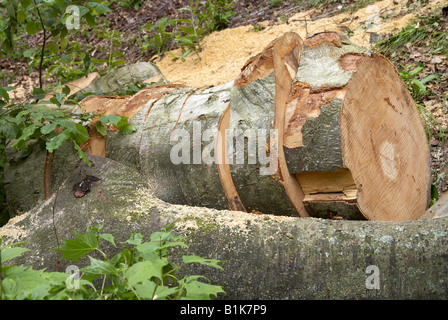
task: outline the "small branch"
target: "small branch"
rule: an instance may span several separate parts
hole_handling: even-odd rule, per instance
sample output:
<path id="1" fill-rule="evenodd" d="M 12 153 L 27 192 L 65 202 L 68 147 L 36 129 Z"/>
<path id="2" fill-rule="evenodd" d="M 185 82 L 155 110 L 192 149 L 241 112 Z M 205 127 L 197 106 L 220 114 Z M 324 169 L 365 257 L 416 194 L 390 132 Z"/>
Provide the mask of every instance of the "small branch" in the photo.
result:
<path id="1" fill-rule="evenodd" d="M 49 152 L 48 149 L 46 152 L 46 156 L 44 168 L 44 195 L 45 199 L 49 197 L 52 193 L 51 176 L 53 160 L 54 156 L 54 152 Z"/>
<path id="2" fill-rule="evenodd" d="M 44 57 L 45 47 L 47 39 L 49 39 L 46 35 L 46 30 L 40 11 L 37 4 L 36 0 L 33 0 L 34 3 L 36 7 L 37 13 L 39 17 L 42 26 L 43 32 L 43 41 L 42 45 L 40 61 L 39 66 L 39 88 L 41 89 L 43 88 L 42 75 L 42 68 Z"/>

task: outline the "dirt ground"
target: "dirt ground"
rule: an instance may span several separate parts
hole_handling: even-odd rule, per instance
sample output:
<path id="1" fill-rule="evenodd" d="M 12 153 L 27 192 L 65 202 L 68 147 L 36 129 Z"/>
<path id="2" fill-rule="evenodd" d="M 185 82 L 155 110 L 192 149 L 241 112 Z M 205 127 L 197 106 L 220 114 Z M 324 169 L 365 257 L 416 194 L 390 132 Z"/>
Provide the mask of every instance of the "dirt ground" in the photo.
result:
<path id="1" fill-rule="evenodd" d="M 249 58 L 260 52 L 274 39 L 285 32 L 292 31 L 297 33 L 304 39 L 309 34 L 327 31 L 336 31 L 345 33 L 350 30 L 352 34 L 349 39 L 354 43 L 370 49 L 370 33 L 374 31 L 382 36 L 391 32 L 399 30 L 408 24 L 410 20 L 424 10 L 440 5 L 443 1 L 439 0 L 433 1 L 411 13 L 403 14 L 406 8 L 407 1 L 385 0 L 365 8 L 360 9 L 353 13 L 345 12 L 329 16 L 317 14 L 315 9 L 293 15 L 280 23 L 272 25 L 272 21 L 264 21 L 255 25 L 264 27 L 263 31 L 255 31 L 254 25 L 245 25 L 216 32 L 206 37 L 203 42 L 204 48 L 199 54 L 200 59 L 195 55 L 188 56 L 185 62 L 179 60 L 173 61 L 171 56 L 167 55 L 159 61 L 155 61 L 160 70 L 170 82 L 183 84 L 191 86 L 216 85 L 233 80 L 239 73 L 241 68 Z M 375 15 L 378 11 L 378 24 L 376 28 L 367 29 L 366 26 Z M 181 49 L 171 51 L 179 57 Z M 387 15 L 387 19 L 380 17 Z"/>

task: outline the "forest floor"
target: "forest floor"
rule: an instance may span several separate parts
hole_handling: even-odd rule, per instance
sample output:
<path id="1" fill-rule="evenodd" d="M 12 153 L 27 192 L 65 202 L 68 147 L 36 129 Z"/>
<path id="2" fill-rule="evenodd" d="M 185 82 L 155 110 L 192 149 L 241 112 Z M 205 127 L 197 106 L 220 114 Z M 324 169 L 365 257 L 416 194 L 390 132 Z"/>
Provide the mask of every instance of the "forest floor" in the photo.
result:
<path id="1" fill-rule="evenodd" d="M 141 41 L 147 33 L 142 26 L 148 23 L 154 23 L 164 17 L 170 19 L 181 18 L 183 13 L 179 9 L 188 5 L 188 0 L 152 0 L 143 2 L 138 10 L 121 8 L 118 1 L 113 2 L 111 6 L 112 12 L 103 17 L 105 25 L 110 29 L 118 31 L 122 37 L 120 51 L 124 53 L 126 62 L 130 64 L 140 61 L 151 61 L 156 64 L 167 79 L 173 83 L 180 83 L 191 86 L 215 85 L 233 80 L 239 73 L 245 62 L 251 57 L 262 51 L 269 42 L 285 32 L 292 31 L 296 32 L 303 38 L 310 34 L 325 31 L 335 31 L 347 34 L 353 43 L 374 50 L 379 49 L 371 39 L 376 35 L 380 39 L 387 39 L 397 34 L 410 24 L 417 28 L 423 24 L 427 24 L 420 42 L 406 43 L 400 46 L 383 46 L 380 51 L 400 69 L 404 66 L 420 66 L 424 68 L 414 76 L 420 79 L 435 73 L 439 74 L 439 80 L 427 85 L 428 93 L 415 102 L 423 105 L 438 125 L 430 140 L 434 182 L 439 176 L 438 187 L 440 192 L 448 191 L 448 149 L 446 141 L 448 134 L 448 56 L 438 50 L 432 50 L 432 34 L 445 31 L 448 44 L 448 17 L 442 12 L 442 8 L 448 5 L 448 1 L 385 0 L 381 1 L 363 0 L 359 1 L 311 0 L 304 1 L 284 0 L 237 0 L 232 10 L 236 13 L 230 19 L 228 28 L 208 35 L 202 41 L 203 50 L 196 55 L 191 54 L 185 61 L 177 60 L 173 62 L 172 55 L 156 56 L 153 51 L 142 51 Z M 31 88 L 37 86 L 37 72 L 28 72 L 27 62 L 3 58 L 0 65 L 3 71 L 14 75 L 14 84 L 18 89 L 12 94 L 15 103 L 29 100 Z M 100 52 L 109 45 L 108 39 L 97 38 L 93 35 L 86 40 Z M 30 46 L 39 45 L 40 38 L 39 34 L 28 39 Z M 169 48 L 172 54 L 179 56 L 181 51 L 173 46 Z M 423 17 L 439 17 L 435 23 L 433 19 L 421 20 Z M 372 22 L 376 23 L 372 29 Z"/>

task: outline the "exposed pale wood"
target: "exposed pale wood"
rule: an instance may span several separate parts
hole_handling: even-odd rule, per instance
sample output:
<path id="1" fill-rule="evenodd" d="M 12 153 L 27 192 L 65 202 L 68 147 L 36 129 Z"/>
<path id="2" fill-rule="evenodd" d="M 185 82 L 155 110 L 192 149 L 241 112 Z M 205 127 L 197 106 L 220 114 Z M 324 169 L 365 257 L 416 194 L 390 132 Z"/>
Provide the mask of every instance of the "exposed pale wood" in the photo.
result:
<path id="1" fill-rule="evenodd" d="M 356 202 L 356 195 L 357 191 L 355 183 L 351 174 L 347 169 L 342 168 L 333 171 L 325 172 L 321 172 L 317 171 L 313 172 L 303 172 L 295 175 L 299 182 L 305 195 L 304 202 L 311 201 L 321 202 L 324 201 L 339 201 Z"/>
<path id="2" fill-rule="evenodd" d="M 99 76 L 98 72 L 92 72 L 94 73 L 90 73 L 87 77 L 82 77 L 76 80 L 66 84 L 70 89 L 70 95 L 73 95 L 91 84 L 94 80 L 98 78 Z M 62 88 L 57 90 L 46 95 L 43 100 L 48 100 L 52 98 L 54 94 L 62 92 Z"/>
<path id="3" fill-rule="evenodd" d="M 290 32 L 285 34 L 276 41 L 273 54 L 274 62 L 275 90 L 274 113 L 274 129 L 278 130 L 278 169 L 280 177 L 291 202 L 301 218 L 309 216 L 303 204 L 304 194 L 296 178 L 290 174 L 287 165 L 283 148 L 285 116 L 288 98 L 291 92 L 291 87 L 295 74 L 299 65 L 300 57 L 302 49 L 302 39 L 295 33 Z"/>
<path id="4" fill-rule="evenodd" d="M 161 85 L 159 86 L 152 86 L 141 90 L 132 96 L 113 96 L 109 95 L 99 96 L 90 96 L 82 100 L 81 105 L 85 111 L 105 115 L 113 114 L 130 118 L 134 115 L 151 99 L 159 99 L 172 91 L 176 88 L 181 87 L 181 85 Z"/>
<path id="5" fill-rule="evenodd" d="M 368 55 L 357 53 L 348 53 L 344 55 L 339 59 L 339 64 L 341 68 L 342 69 L 346 71 L 356 71 L 362 62 L 367 56 Z"/>
<path id="6" fill-rule="evenodd" d="M 254 57 L 248 60 L 241 70 L 242 70 L 239 76 L 235 79 L 234 86 L 239 87 L 244 86 L 253 81 L 262 79 L 272 73 L 274 68 L 273 57 L 273 46 L 276 40 L 274 40 L 260 53 Z"/>
<path id="7" fill-rule="evenodd" d="M 218 125 L 218 135 L 216 141 L 216 157 L 218 169 L 219 176 L 229 204 L 230 209 L 236 211 L 246 211 L 245 207 L 240 198 L 233 182 L 227 153 L 226 134 L 226 130 L 229 126 L 230 116 L 230 103 L 221 116 L 220 121 Z"/>
<path id="8" fill-rule="evenodd" d="M 284 140 L 284 146 L 291 148 L 303 147 L 303 137 L 302 130 L 303 126 L 308 119 L 319 117 L 322 106 L 331 102 L 335 98 L 343 99 L 344 96 L 347 89 L 343 88 L 331 90 L 312 92 L 311 88 L 299 82 L 295 82 L 293 87 L 291 96 L 287 105 L 285 117 Z"/>
<path id="9" fill-rule="evenodd" d="M 158 86 L 154 86 L 148 87 L 139 91 L 128 99 L 123 104 L 117 105 L 105 111 L 105 115 L 109 114 L 113 114 L 121 116 L 125 116 L 130 119 L 149 101 L 153 99 L 159 99 L 165 95 L 170 93 L 173 89 L 182 86 L 180 85 L 162 85 Z"/>
<path id="10" fill-rule="evenodd" d="M 83 150 L 86 150 L 89 155 L 95 155 L 105 157 L 106 155 L 106 137 L 102 135 L 96 130 L 95 126 L 90 126 L 89 129 L 89 139 L 85 144 L 81 146 Z"/>
<path id="11" fill-rule="evenodd" d="M 310 48 L 312 48 L 320 46 L 325 43 L 330 44 L 336 45 L 336 46 L 340 47 L 343 40 L 340 34 L 339 34 L 335 32 L 324 32 L 320 33 L 310 34 L 304 42 L 304 45 Z"/>
<path id="12" fill-rule="evenodd" d="M 430 189 L 430 156 L 423 125 L 415 103 L 394 66 L 386 58 L 374 53 L 370 59 L 364 59 L 350 83 L 350 88 L 345 97 L 341 114 L 341 137 L 344 165 L 349 169 L 358 188 L 357 203 L 362 212 L 370 220 L 409 220 L 416 219 L 427 209 Z"/>

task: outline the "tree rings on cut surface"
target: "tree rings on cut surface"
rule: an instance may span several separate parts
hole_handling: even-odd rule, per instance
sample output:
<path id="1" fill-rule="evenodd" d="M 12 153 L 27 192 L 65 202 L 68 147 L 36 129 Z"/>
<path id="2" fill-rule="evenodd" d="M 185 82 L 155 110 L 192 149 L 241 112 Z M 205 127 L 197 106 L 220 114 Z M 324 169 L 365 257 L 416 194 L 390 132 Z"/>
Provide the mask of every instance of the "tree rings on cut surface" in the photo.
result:
<path id="1" fill-rule="evenodd" d="M 284 148 L 289 171 L 296 176 L 303 190 L 305 206 L 312 216 L 323 216 L 336 213 L 344 218 L 357 219 L 364 217 L 370 220 L 392 221 L 416 219 L 427 209 L 429 197 L 430 181 L 429 150 L 423 125 L 416 106 L 394 66 L 384 57 L 354 45 L 335 33 L 322 33 L 305 40 L 299 67 L 294 81 L 287 105 L 284 126 Z"/>

